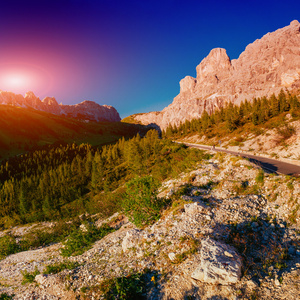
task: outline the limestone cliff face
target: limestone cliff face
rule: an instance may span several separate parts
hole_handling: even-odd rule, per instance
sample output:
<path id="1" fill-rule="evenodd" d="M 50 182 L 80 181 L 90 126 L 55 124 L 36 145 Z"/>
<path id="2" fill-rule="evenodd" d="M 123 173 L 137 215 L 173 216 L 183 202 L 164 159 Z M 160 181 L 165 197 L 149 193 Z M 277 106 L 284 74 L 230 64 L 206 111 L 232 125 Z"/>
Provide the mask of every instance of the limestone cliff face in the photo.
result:
<path id="1" fill-rule="evenodd" d="M 204 110 L 210 112 L 230 101 L 237 104 L 246 99 L 250 100 L 255 97 L 269 96 L 273 93 L 277 94 L 282 88 L 289 88 L 294 89 L 300 87 L 300 23 L 296 20 L 290 23 L 290 25 L 271 33 L 268 33 L 260 39 L 255 41 L 247 46 L 245 50 L 237 60 L 230 60 L 225 49 L 217 48 L 212 50 L 207 57 L 202 60 L 200 64 L 196 67 L 197 77 L 187 76 L 180 81 L 180 91 L 179 95 L 175 97 L 173 103 L 160 112 L 153 112 L 135 116 L 136 120 L 144 124 L 155 123 L 163 129 L 170 124 L 179 124 L 184 121 L 199 117 Z"/>
<path id="2" fill-rule="evenodd" d="M 92 101 L 84 101 L 81 103 L 74 105 L 66 105 L 58 104 L 54 97 L 47 97 L 42 100 L 35 96 L 33 92 L 27 92 L 24 98 L 22 95 L 18 95 L 11 92 L 0 91 L 0 104 L 3 104 L 17 106 L 33 108 L 39 110 L 51 113 L 57 115 L 65 115 L 69 117 L 78 118 L 86 120 L 99 121 L 104 121 L 117 122 L 121 120 L 119 114 L 115 108 L 111 106 L 104 105 L 100 105 Z"/>

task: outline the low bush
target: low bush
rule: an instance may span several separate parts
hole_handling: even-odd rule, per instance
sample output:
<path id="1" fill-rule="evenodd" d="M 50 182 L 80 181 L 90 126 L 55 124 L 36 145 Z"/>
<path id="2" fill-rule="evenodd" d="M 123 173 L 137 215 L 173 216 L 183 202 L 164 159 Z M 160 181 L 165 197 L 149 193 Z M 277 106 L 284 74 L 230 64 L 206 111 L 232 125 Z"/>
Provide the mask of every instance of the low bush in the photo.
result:
<path id="1" fill-rule="evenodd" d="M 1 293 L 0 296 L 0 300 L 8 300 L 13 299 L 13 296 L 11 296 L 6 293 Z"/>
<path id="2" fill-rule="evenodd" d="M 43 246 L 45 246 L 65 240 L 66 237 L 79 226 L 80 222 L 76 220 L 75 221 L 68 223 L 64 221 L 60 221 L 55 224 L 52 228 L 34 229 L 29 232 L 25 234 L 20 243 L 22 250 L 34 249 Z"/>
<path id="3" fill-rule="evenodd" d="M 291 125 L 287 124 L 284 125 L 286 126 L 281 127 L 276 129 L 278 134 L 280 135 L 283 140 L 285 140 L 289 138 L 295 134 L 296 132 L 295 127 Z"/>
<path id="4" fill-rule="evenodd" d="M 74 230 L 68 237 L 64 243 L 63 242 L 64 246 L 61 250 L 62 256 L 66 257 L 79 255 L 83 253 L 91 247 L 94 242 L 101 239 L 109 233 L 115 231 L 109 225 L 105 224 L 98 228 L 94 225 L 86 224 L 86 231 L 78 230 Z"/>
<path id="5" fill-rule="evenodd" d="M 157 198 L 157 190 L 159 186 L 159 182 L 151 176 L 147 176 L 143 177 L 137 177 L 133 179 L 126 184 L 126 191 L 122 203 L 122 207 L 125 213 L 129 218 L 130 221 L 134 223 L 137 227 L 141 227 L 152 223 L 159 219 L 161 210 L 166 204 L 166 200 L 160 199 Z"/>
<path id="6" fill-rule="evenodd" d="M 6 236 L 0 237 L 0 259 L 3 259 L 5 256 L 16 253 L 20 251 L 20 248 L 16 241 L 14 237 L 9 235 L 4 235 Z"/>
<path id="7" fill-rule="evenodd" d="M 63 262 L 50 265 L 47 265 L 46 268 L 43 273 L 46 274 L 56 274 L 64 270 L 69 269 L 67 270 L 72 270 L 79 266 L 79 262 L 65 261 Z"/>
<path id="8" fill-rule="evenodd" d="M 261 168 L 261 171 L 260 169 L 255 179 L 256 183 L 263 184 L 264 180 L 264 172 Z"/>
<path id="9" fill-rule="evenodd" d="M 144 294 L 146 291 L 146 273 L 134 273 L 136 274 L 131 274 L 127 276 L 119 277 L 106 280 L 100 284 L 100 289 L 104 295 L 104 299 L 108 300 L 119 299 L 125 300 L 142 299 L 146 299 L 146 296 Z"/>
<path id="10" fill-rule="evenodd" d="M 23 276 L 22 285 L 26 284 L 27 283 L 33 283 L 35 279 L 35 276 L 41 273 L 39 271 L 37 268 L 36 266 L 35 271 L 31 272 L 26 271 L 28 270 L 22 271 L 21 272 Z"/>

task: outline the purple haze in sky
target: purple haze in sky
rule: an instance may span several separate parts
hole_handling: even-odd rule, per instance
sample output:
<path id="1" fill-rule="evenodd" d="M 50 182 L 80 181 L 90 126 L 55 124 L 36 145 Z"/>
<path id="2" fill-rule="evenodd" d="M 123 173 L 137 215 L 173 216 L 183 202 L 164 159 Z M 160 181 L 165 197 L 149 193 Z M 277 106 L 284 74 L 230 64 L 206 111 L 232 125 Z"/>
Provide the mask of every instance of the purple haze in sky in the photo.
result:
<path id="1" fill-rule="evenodd" d="M 160 110 L 172 102 L 173 98 L 179 93 L 179 81 L 187 75 L 196 76 L 195 67 L 206 56 L 212 48 L 219 47 L 225 48 L 231 59 L 237 58 L 247 45 L 268 32 L 288 25 L 294 19 L 300 19 L 300 1 L 243 1 L 147 0 L 133 1 L 103 0 L 52 0 L 26 1 L 10 0 L 1 2 L 0 15 L 0 86 L 0 90 L 6 90 L 10 87 L 5 80 L 8 74 L 16 74 L 28 78 L 27 83 L 18 85 L 18 80 L 14 77 L 12 92 L 23 94 L 30 89 L 39 97 L 52 96 L 64 104 L 73 104 L 86 100 L 93 100 L 101 104 L 113 105 L 120 113 L 122 118 L 134 113 Z"/>

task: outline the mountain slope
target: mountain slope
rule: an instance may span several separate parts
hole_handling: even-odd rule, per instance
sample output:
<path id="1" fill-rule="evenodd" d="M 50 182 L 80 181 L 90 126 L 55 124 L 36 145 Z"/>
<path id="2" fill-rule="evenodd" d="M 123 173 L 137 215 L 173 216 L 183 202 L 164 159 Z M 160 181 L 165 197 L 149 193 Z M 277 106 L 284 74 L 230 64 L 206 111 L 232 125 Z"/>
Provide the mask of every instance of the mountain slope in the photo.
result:
<path id="1" fill-rule="evenodd" d="M 188 76 L 180 81 L 180 93 L 171 104 L 160 112 L 153 112 L 141 115 L 135 116 L 135 120 L 144 124 L 155 123 L 164 129 L 170 124 L 174 125 L 178 125 L 182 122 L 200 117 L 205 109 L 209 114 L 215 109 L 223 106 L 227 102 L 231 102 L 237 104 L 246 99 L 250 100 L 254 97 L 270 96 L 273 93 L 277 94 L 282 88 L 295 89 L 300 88 L 300 25 L 298 21 L 293 20 L 290 25 L 271 33 L 268 33 L 260 39 L 247 46 L 245 50 L 237 60 L 230 60 L 225 49 L 217 48 L 212 50 L 209 54 L 197 67 L 197 77 L 195 78 Z"/>
<path id="2" fill-rule="evenodd" d="M 117 122 L 87 122 L 61 116 L 57 116 L 50 113 L 43 112 L 32 109 L 5 105 L 0 105 L 0 158 L 8 157 L 45 144 L 51 144 L 58 141 L 70 142 L 74 141 L 78 143 L 87 142 L 96 145 L 112 142 L 123 136 L 128 137 L 135 135 L 138 131 L 142 130 L 142 126 L 135 125 Z"/>
<path id="3" fill-rule="evenodd" d="M 193 165 L 195 169 L 163 182 L 160 191 L 159 197 L 171 197 L 172 204 L 163 213 L 163 217 L 148 226 L 137 228 L 120 213 L 104 220 L 98 215 L 85 215 L 66 223 L 45 222 L 28 226 L 19 226 L 0 232 L 0 241 L 5 251 L 4 243 L 14 245 L 15 241 L 45 241 L 45 236 L 52 238 L 42 247 L 34 245 L 29 251 L 12 254 L 1 260 L 0 294 L 15 295 L 13 299 L 74 299 L 80 298 L 93 299 L 175 299 L 211 299 L 299 299 L 299 264 L 300 254 L 299 231 L 299 206 L 296 202 L 300 195 L 299 182 L 294 178 L 265 174 L 249 161 L 223 154 L 217 154 L 212 158 Z M 97 232 L 105 222 L 117 230 L 84 249 L 84 240 L 80 237 Z M 62 255 L 62 250 L 72 243 L 73 247 L 80 245 L 83 249 L 78 255 L 67 258 Z M 24 275 L 30 274 L 35 284 L 29 284 Z M 61 232 L 63 244 L 54 240 Z M 73 232 L 68 238 L 68 230 Z"/>

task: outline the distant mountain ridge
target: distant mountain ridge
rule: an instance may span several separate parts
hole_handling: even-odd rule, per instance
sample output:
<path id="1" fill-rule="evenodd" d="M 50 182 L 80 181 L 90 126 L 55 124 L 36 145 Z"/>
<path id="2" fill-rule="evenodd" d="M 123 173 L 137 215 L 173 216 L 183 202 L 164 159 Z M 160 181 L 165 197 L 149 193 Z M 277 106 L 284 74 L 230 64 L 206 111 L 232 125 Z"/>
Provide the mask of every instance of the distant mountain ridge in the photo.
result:
<path id="1" fill-rule="evenodd" d="M 188 75 L 180 81 L 180 91 L 179 95 L 175 97 L 173 103 L 159 112 L 153 112 L 131 116 L 137 123 L 141 123 L 145 125 L 152 123 L 157 124 L 161 129 L 165 129 L 169 124 L 178 125 L 182 122 L 200 117 L 205 109 L 209 114 L 214 110 L 224 106 L 226 102 L 231 102 L 237 104 L 246 99 L 251 100 L 255 97 L 269 96 L 273 93 L 278 94 L 281 89 L 300 89 L 300 23 L 295 19 L 290 25 L 267 34 L 247 46 L 244 52 L 242 52 L 238 59 L 230 60 L 225 49 L 219 48 L 212 49 L 208 56 L 202 60 L 196 69 L 197 73 L 196 79 Z"/>
<path id="2" fill-rule="evenodd" d="M 95 121 L 99 122 L 100 121 L 119 122 L 121 119 L 118 112 L 114 107 L 106 105 L 100 105 L 92 101 L 84 101 L 78 104 L 74 105 L 67 105 L 59 104 L 54 97 L 47 97 L 41 100 L 31 91 L 27 92 L 24 97 L 20 94 L 15 94 L 11 92 L 4 91 L 0 91 L 0 104 L 5 105 L 9 105 L 18 106 L 26 108 L 33 108 L 37 110 L 48 112 L 57 115 L 66 115 L 64 116 L 80 119 Z"/>

